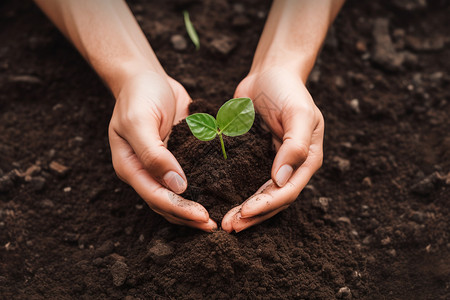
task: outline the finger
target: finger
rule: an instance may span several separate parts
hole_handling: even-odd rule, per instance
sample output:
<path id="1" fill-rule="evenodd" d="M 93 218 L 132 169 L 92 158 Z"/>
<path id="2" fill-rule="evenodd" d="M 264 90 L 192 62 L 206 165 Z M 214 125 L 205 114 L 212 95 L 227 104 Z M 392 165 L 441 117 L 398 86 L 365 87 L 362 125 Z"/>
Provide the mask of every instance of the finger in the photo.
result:
<path id="1" fill-rule="evenodd" d="M 183 193 L 187 187 L 187 179 L 181 167 L 176 159 L 170 151 L 165 146 L 159 134 L 159 126 L 157 116 L 149 117 L 145 122 L 138 119 L 127 122 L 128 125 L 120 126 L 125 129 L 124 134 L 120 135 L 121 132 L 115 132 L 127 141 L 131 147 L 144 168 L 159 182 L 177 194 Z"/>
<path id="2" fill-rule="evenodd" d="M 120 178 L 124 178 L 147 203 L 152 209 L 161 214 L 165 212 L 182 219 L 200 222 L 209 222 L 209 214 L 203 206 L 196 202 L 187 200 L 165 188 L 151 176 L 143 166 L 126 141 L 112 132 L 110 138 L 112 157 L 114 167 Z"/>
<path id="3" fill-rule="evenodd" d="M 241 215 L 244 218 L 248 218 L 259 215 L 268 213 L 293 202 L 297 197 L 301 191 L 307 184 L 315 171 L 309 164 L 301 166 L 283 187 L 279 187 L 272 182 L 260 193 L 252 196 L 242 204 Z"/>
<path id="4" fill-rule="evenodd" d="M 171 215 L 167 215 L 163 217 L 168 220 L 171 223 L 179 225 L 186 226 L 199 229 L 208 232 L 212 232 L 216 230 L 217 230 L 217 224 L 211 219 L 208 220 L 208 222 L 198 222 L 185 220 L 175 217 Z"/>
<path id="5" fill-rule="evenodd" d="M 238 212 L 239 212 L 242 206 L 243 205 L 240 205 L 233 208 L 229 211 L 227 213 L 223 218 L 222 221 L 221 226 L 223 230 L 229 233 L 230 233 L 233 231 L 233 227 L 232 225 L 233 219 Z"/>
<path id="6" fill-rule="evenodd" d="M 282 188 L 274 184 L 272 180 L 267 181 L 258 191 L 242 204 L 241 215 L 243 218 L 247 218 L 262 214 L 264 214 L 277 209 L 294 201 L 309 181 L 315 172 L 319 169 L 322 164 L 323 154 L 323 135 L 324 129 L 322 121 L 314 131 L 312 137 L 312 142 L 310 148 L 310 153 L 307 159 L 297 170 L 294 174 Z"/>
<path id="7" fill-rule="evenodd" d="M 236 215 L 233 219 L 232 226 L 234 231 L 238 232 L 237 233 L 250 227 L 258 224 L 270 218 L 283 210 L 284 210 L 289 207 L 289 205 L 285 205 L 275 210 L 263 215 L 259 215 L 254 217 L 248 218 L 243 218 L 238 212 Z"/>
<path id="8" fill-rule="evenodd" d="M 288 114 L 286 114 L 286 118 L 283 122 L 284 135 L 283 136 L 283 141 L 277 153 L 272 167 L 271 176 L 274 182 L 280 187 L 284 186 L 297 168 L 306 160 L 308 156 L 312 133 L 316 125 L 314 122 L 314 115 L 305 112 L 299 113 L 294 110 Z"/>

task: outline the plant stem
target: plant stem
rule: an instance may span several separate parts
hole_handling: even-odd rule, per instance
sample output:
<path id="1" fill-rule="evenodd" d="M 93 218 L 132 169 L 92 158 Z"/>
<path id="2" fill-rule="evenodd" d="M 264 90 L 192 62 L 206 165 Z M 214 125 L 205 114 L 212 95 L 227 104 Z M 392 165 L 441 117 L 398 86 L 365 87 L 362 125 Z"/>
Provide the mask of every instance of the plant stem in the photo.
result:
<path id="1" fill-rule="evenodd" d="M 219 135 L 220 143 L 221 141 L 221 146 L 224 158 L 227 159 L 227 155 L 225 149 L 223 140 L 222 133 L 217 134 Z"/>

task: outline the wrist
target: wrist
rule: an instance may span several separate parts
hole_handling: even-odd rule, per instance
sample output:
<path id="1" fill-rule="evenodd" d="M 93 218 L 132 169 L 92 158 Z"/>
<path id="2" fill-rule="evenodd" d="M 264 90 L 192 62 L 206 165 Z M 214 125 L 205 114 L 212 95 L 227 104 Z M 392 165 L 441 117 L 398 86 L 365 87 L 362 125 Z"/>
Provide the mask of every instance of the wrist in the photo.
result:
<path id="1" fill-rule="evenodd" d="M 279 49 L 271 49 L 271 51 L 263 51 L 266 52 L 262 55 L 256 55 L 259 53 L 256 53 L 251 68 L 249 75 L 260 74 L 270 70 L 277 69 L 282 69 L 286 71 L 299 76 L 303 83 L 305 83 L 314 65 L 316 57 L 311 55 L 304 54 L 298 53 L 292 53 L 281 48 Z"/>
<path id="2" fill-rule="evenodd" d="M 151 74 L 154 76 L 161 77 L 167 80 L 168 76 L 167 75 L 159 63 L 156 65 L 151 63 L 146 60 L 139 61 L 123 61 L 113 69 L 108 72 L 104 75 L 99 72 L 100 77 L 102 77 L 113 94 L 116 99 L 125 85 L 126 85 L 137 77 L 143 74 Z"/>

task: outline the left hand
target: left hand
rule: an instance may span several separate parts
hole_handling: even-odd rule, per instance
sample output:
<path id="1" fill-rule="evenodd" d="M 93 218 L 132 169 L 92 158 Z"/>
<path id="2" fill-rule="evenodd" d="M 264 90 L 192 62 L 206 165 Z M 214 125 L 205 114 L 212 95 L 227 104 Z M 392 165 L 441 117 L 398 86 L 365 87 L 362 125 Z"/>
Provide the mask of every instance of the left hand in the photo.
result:
<path id="1" fill-rule="evenodd" d="M 233 208 L 225 215 L 222 221 L 222 229 L 230 233 L 234 231 L 239 232 L 265 220 L 285 209 L 295 200 L 313 175 L 322 166 L 323 154 L 324 121 L 322 114 L 315 104 L 304 83 L 298 73 L 284 67 L 274 67 L 269 69 L 248 75 L 237 87 L 234 97 L 248 97 L 252 99 L 256 110 L 262 117 L 272 134 L 277 153 L 272 166 L 271 177 L 256 193 L 240 205 Z"/>

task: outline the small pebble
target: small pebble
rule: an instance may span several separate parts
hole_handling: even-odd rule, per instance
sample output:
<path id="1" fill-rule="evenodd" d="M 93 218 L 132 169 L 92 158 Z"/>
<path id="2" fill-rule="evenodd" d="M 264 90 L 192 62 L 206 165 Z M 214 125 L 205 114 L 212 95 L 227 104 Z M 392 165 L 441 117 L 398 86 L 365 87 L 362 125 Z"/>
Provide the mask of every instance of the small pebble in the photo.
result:
<path id="1" fill-rule="evenodd" d="M 384 247 L 385 246 L 391 243 L 391 238 L 389 237 L 387 237 L 383 239 L 382 238 L 381 243 Z"/>
<path id="2" fill-rule="evenodd" d="M 336 76 L 335 81 L 335 83 L 336 87 L 342 90 L 343 89 L 346 87 L 346 83 L 343 77 L 341 76 Z"/>
<path id="3" fill-rule="evenodd" d="M 154 243 L 149 249 L 147 255 L 149 257 L 154 261 L 159 264 L 162 264 L 173 254 L 174 250 L 171 246 L 167 244 L 160 240 L 158 240 L 154 242 Z"/>
<path id="4" fill-rule="evenodd" d="M 323 212 L 327 212 L 329 208 L 329 204 L 332 200 L 331 198 L 325 197 L 320 197 L 317 199 L 318 198 L 314 198 L 312 201 L 312 206 L 316 208 L 320 208 Z"/>
<path id="5" fill-rule="evenodd" d="M 358 41 L 357 41 L 355 46 L 357 51 L 361 53 L 367 52 L 367 46 L 365 42 L 361 40 L 360 40 Z"/>
<path id="6" fill-rule="evenodd" d="M 386 252 L 393 257 L 397 256 L 396 255 L 396 250 L 395 249 L 391 249 Z"/>
<path id="7" fill-rule="evenodd" d="M 101 265 L 103 262 L 104 261 L 103 258 L 98 257 L 94 259 L 93 262 L 94 265 L 97 266 Z"/>
<path id="8" fill-rule="evenodd" d="M 231 53 L 231 51 L 235 49 L 236 45 L 236 43 L 231 37 L 225 36 L 222 36 L 215 38 L 211 41 L 210 46 L 211 52 L 225 56 L 226 56 Z"/>
<path id="9" fill-rule="evenodd" d="M 141 234 L 138 239 L 140 242 L 143 242 L 144 240 L 145 239 L 143 234 Z"/>
<path id="10" fill-rule="evenodd" d="M 332 159 L 334 166 L 337 169 L 342 173 L 344 173 L 350 170 L 350 161 L 346 159 L 342 158 L 338 156 L 334 156 Z"/>
<path id="11" fill-rule="evenodd" d="M 67 193 L 71 192 L 71 187 L 66 187 L 62 190 Z"/>
<path id="12" fill-rule="evenodd" d="M 65 175 L 69 169 L 69 168 L 64 165 L 59 163 L 55 161 L 53 161 L 49 164 L 49 168 L 57 174 L 60 175 Z"/>
<path id="13" fill-rule="evenodd" d="M 128 266 L 123 261 L 119 260 L 117 260 L 112 266 L 110 269 L 113 279 L 113 284 L 116 286 L 122 286 L 125 282 L 128 275 Z"/>
<path id="14" fill-rule="evenodd" d="M 362 185 L 366 187 L 370 187 L 368 188 L 372 187 L 372 181 L 370 177 L 365 177 L 362 182 Z"/>
<path id="15" fill-rule="evenodd" d="M 31 75 L 17 75 L 13 76 L 10 76 L 9 79 L 11 82 L 15 82 L 33 84 L 40 84 L 43 82 L 38 77 Z"/>
<path id="16" fill-rule="evenodd" d="M 53 208 L 54 206 L 54 205 L 53 201 L 52 201 L 48 199 L 45 199 L 41 201 L 41 207 L 44 208 Z"/>
<path id="17" fill-rule="evenodd" d="M 339 222 L 345 223 L 349 225 L 351 225 L 351 222 L 349 218 L 347 217 L 340 217 L 336 220 Z"/>
<path id="18" fill-rule="evenodd" d="M 362 244 L 367 245 L 369 245 L 371 242 L 372 237 L 369 235 L 367 236 L 362 240 Z"/>
<path id="19" fill-rule="evenodd" d="M 355 98 L 356 99 L 352 99 L 349 104 L 352 110 L 356 113 L 360 113 L 359 100 Z"/>
<path id="20" fill-rule="evenodd" d="M 346 287 L 341 287 L 337 293 L 336 292 L 336 297 L 340 299 L 351 299 L 351 292 L 350 288 Z"/>
<path id="21" fill-rule="evenodd" d="M 112 253 L 114 249 L 114 243 L 110 240 L 106 240 L 101 246 L 97 248 L 94 254 L 94 257 L 103 257 L 108 255 Z"/>
<path id="22" fill-rule="evenodd" d="M 171 42 L 174 49 L 179 51 L 184 50 L 187 48 L 187 42 L 183 35 L 176 34 L 171 37 Z"/>

